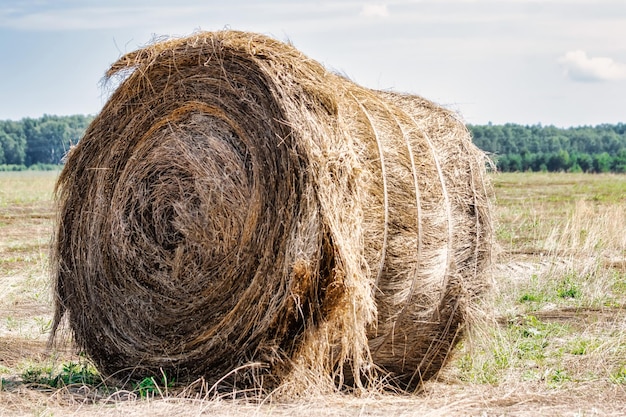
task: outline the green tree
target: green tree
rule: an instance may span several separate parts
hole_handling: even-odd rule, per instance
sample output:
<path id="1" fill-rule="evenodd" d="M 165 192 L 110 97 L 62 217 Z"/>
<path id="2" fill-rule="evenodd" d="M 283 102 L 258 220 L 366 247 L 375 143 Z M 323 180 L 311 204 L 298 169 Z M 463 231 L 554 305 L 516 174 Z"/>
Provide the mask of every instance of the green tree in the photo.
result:
<path id="1" fill-rule="evenodd" d="M 583 153 L 581 154 L 577 154 L 576 157 L 576 161 L 577 163 L 580 167 L 583 172 L 592 172 L 594 168 L 593 167 L 593 160 L 592 156 L 587 153 Z"/>
<path id="2" fill-rule="evenodd" d="M 594 171 L 597 173 L 604 173 L 609 172 L 611 168 L 612 158 L 606 151 L 600 154 L 594 155 L 593 160 Z"/>
<path id="3" fill-rule="evenodd" d="M 6 164 L 6 161 L 4 153 L 4 148 L 3 144 L 11 140 L 12 140 L 9 135 L 5 132 L 1 130 L 0 131 L 0 164 Z"/>
<path id="4" fill-rule="evenodd" d="M 625 149 L 621 149 L 617 154 L 613 159 L 612 168 L 613 172 L 626 173 L 626 148 L 623 148 Z"/>
<path id="5" fill-rule="evenodd" d="M 62 121 L 53 119 L 48 119 L 34 126 L 28 139 L 28 143 L 26 155 L 26 162 L 28 166 L 36 163 L 55 164 L 59 164 L 70 145 L 70 130 L 67 124 Z"/>
<path id="6" fill-rule="evenodd" d="M 523 171 L 522 159 L 521 155 L 517 154 L 508 154 L 508 161 L 509 165 L 508 170 L 511 172 L 518 172 Z"/>
<path id="7" fill-rule="evenodd" d="M 488 125 L 468 126 L 473 135 L 476 145 L 487 152 L 493 153 L 498 161 L 498 166 L 501 171 L 513 170 L 534 171 L 546 170 L 553 171 L 607 172 L 606 170 L 621 172 L 623 165 L 618 155 L 626 148 L 626 124 L 620 123 L 613 125 L 607 124 L 566 128 L 539 125 L 526 126 L 514 124 L 496 125 L 489 123 Z M 521 157 L 521 169 L 519 165 L 517 155 Z"/>
<path id="8" fill-rule="evenodd" d="M 27 144 L 26 137 L 23 126 L 20 122 L 10 121 L 0 122 L 0 147 L 2 147 L 2 152 L 5 164 L 21 165 L 25 163 L 26 146 Z"/>
<path id="9" fill-rule="evenodd" d="M 571 167 L 571 163 L 569 153 L 565 150 L 562 149 L 557 152 L 552 154 L 549 158 L 547 162 L 547 167 L 549 171 L 554 172 L 563 171 L 567 171 Z"/>
<path id="10" fill-rule="evenodd" d="M 497 156 L 495 159 L 496 166 L 499 172 L 509 172 L 509 160 L 507 156 L 508 155 L 500 155 L 502 156 Z"/>

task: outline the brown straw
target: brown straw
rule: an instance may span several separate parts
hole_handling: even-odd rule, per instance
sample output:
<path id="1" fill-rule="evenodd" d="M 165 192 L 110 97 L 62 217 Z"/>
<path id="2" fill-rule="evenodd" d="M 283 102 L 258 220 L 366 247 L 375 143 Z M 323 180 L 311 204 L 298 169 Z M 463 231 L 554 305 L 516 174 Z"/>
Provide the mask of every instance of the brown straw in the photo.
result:
<path id="1" fill-rule="evenodd" d="M 485 176 L 485 157 L 471 142 L 470 134 L 454 113 L 419 97 L 366 89 L 327 70 L 291 46 L 258 34 L 222 30 L 158 43 L 123 56 L 106 74 L 125 77 L 76 147 L 71 150 L 57 185 L 59 216 L 52 257 L 56 296 L 55 331 L 65 316 L 79 349 L 84 350 L 103 374 L 123 380 L 163 374 L 182 383 L 200 377 L 232 387 L 282 388 L 302 392 L 315 387 L 385 387 L 410 391 L 438 373 L 472 318 L 478 298 L 488 285 L 483 272 L 490 260 L 492 241 L 490 193 Z"/>

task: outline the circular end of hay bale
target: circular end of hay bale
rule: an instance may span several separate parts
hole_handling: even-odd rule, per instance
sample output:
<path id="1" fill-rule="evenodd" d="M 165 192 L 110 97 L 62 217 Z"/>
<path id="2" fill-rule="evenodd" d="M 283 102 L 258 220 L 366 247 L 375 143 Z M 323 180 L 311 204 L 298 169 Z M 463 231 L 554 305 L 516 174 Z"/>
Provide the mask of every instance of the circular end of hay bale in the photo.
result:
<path id="1" fill-rule="evenodd" d="M 241 241 L 252 234 L 257 201 L 252 199 L 253 190 L 246 166 L 250 161 L 236 134 L 225 121 L 204 113 L 199 109 L 191 109 L 176 120 L 168 118 L 140 139 L 117 178 L 112 194 L 110 210 L 111 260 L 124 276 L 146 276 L 142 284 L 160 295 L 190 301 L 195 298 L 223 296 L 215 289 L 229 285 L 230 274 L 208 273 L 202 267 L 224 264 L 237 255 Z M 225 310 L 212 312 L 218 316 L 228 309 L 228 304 L 216 303 L 210 305 L 223 306 Z"/>
<path id="2" fill-rule="evenodd" d="M 300 221 L 316 211 L 302 196 L 306 173 L 297 169 L 300 159 L 282 121 L 286 119 L 267 93 L 268 83 L 245 53 L 230 50 L 232 61 L 211 67 L 184 64 L 188 60 L 215 53 L 204 43 L 193 48 L 181 41 L 175 54 L 144 62 L 142 69 L 134 71 L 120 86 L 70 155 L 58 183 L 59 221 L 54 252 L 58 299 L 57 317 L 66 312 L 78 346 L 90 356 L 104 375 L 136 379 L 164 372 L 179 381 L 205 376 L 211 382 L 244 365 L 244 370 L 231 378 L 250 382 L 263 372 L 277 376 L 289 368 L 288 358 L 297 345 L 295 341 L 304 328 L 304 314 L 311 320 L 311 303 L 318 303 L 318 297 L 311 299 L 303 270 L 320 260 L 320 223 L 310 222 L 303 226 Z M 224 65 L 236 76 L 224 80 Z M 174 77 L 167 74 L 176 63 L 179 70 Z M 301 228 L 307 227 L 307 239 L 300 239 Z"/>

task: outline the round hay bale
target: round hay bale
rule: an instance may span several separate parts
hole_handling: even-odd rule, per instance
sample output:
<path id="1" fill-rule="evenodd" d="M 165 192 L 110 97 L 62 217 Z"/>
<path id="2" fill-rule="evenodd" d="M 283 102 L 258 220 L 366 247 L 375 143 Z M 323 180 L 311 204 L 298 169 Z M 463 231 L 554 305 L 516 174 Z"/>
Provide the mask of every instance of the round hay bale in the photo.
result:
<path id="1" fill-rule="evenodd" d="M 210 383 L 271 387 L 289 383 L 334 386 L 384 383 L 408 391 L 439 372 L 471 316 L 472 307 L 487 285 L 483 271 L 489 261 L 492 238 L 484 155 L 472 145 L 468 131 L 453 113 L 419 97 L 365 89 L 329 71 L 291 46 L 258 34 L 222 30 L 158 43 L 125 55 L 106 74 L 124 78 L 78 144 L 70 151 L 56 187 L 59 215 L 52 255 L 56 298 L 54 330 L 66 316 L 78 348 L 86 352 L 103 375 L 134 379 L 163 373 L 180 382 L 202 377 Z"/>

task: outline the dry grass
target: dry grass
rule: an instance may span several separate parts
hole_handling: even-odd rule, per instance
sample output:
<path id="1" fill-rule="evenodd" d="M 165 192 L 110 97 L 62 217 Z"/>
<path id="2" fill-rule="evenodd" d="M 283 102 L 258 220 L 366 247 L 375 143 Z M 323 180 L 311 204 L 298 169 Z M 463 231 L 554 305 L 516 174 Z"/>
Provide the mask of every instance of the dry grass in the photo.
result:
<path id="1" fill-rule="evenodd" d="M 476 334 L 471 352 L 462 346 L 447 371 L 436 381 L 428 382 L 420 395 L 369 394 L 362 396 L 330 395 L 300 400 L 278 400 L 270 396 L 232 399 L 232 394 L 196 389 L 197 396 L 165 388 L 152 399 L 142 399 L 137 391 L 100 392 L 93 403 L 96 386 L 77 386 L 64 389 L 27 385 L 20 381 L 25 371 L 53 367 L 81 359 L 68 352 L 57 352 L 52 357 L 44 348 L 49 329 L 42 331 L 34 325 L 39 312 L 50 321 L 52 314 L 50 300 L 35 295 L 47 292 L 46 262 L 16 262 L 0 281 L 12 293 L 0 292 L 0 375 L 3 384 L 0 393 L 0 415 L 66 415 L 79 414 L 109 416 L 162 415 L 224 415 L 234 416 L 253 415 L 372 416 L 445 415 L 511 416 L 557 415 L 562 416 L 620 416 L 626 413 L 626 295 L 626 254 L 618 230 L 623 230 L 626 176 L 526 174 L 501 174 L 493 177 L 498 199 L 497 214 L 501 253 L 493 274 L 497 290 L 491 307 L 500 321 Z M 52 223 L 50 217 L 45 227 L 31 230 L 30 241 L 24 237 L 24 256 L 35 258 L 46 253 L 46 244 L 38 245 L 51 234 Z M 48 208 L 31 210 L 27 202 L 6 207 L 25 213 L 51 212 L 50 194 L 56 177 L 48 176 L 42 200 Z M 22 225 L 42 220 L 26 217 L 3 220 L 2 233 L 6 236 L 20 235 Z M 18 195 L 21 183 L 1 177 L 6 187 Z M 23 326 L 13 326 L 8 318 L 20 315 Z M 511 240 L 520 242 L 519 249 L 511 245 Z M 2 250 L 3 259 L 13 255 Z M 555 247 L 554 242 L 563 242 L 563 248 Z M 568 276 L 571 286 L 562 286 Z M 583 270 L 591 274 L 572 273 Z"/>
<path id="2" fill-rule="evenodd" d="M 470 382 L 486 383 L 513 388 L 530 384 L 541 386 L 560 397 L 562 392 L 587 387 L 591 396 L 602 390 L 610 390 L 623 405 L 625 396 L 626 344 L 626 238 L 626 195 L 622 191 L 626 186 L 626 176 L 558 176 L 551 187 L 549 181 L 556 177 L 549 175 L 510 174 L 496 177 L 496 187 L 507 203 L 499 208 L 499 235 L 504 249 L 493 271 L 496 288 L 492 305 L 498 319 L 498 325 L 485 326 L 484 333 L 477 335 L 473 347 L 460 356 L 457 377 Z M 542 197 L 519 201 L 527 193 L 532 194 L 533 187 L 541 183 Z M 582 185 L 588 191 L 575 195 Z M 526 214 L 519 214 L 522 205 Z M 604 198 L 598 198 L 599 193 L 604 193 Z"/>
<path id="3" fill-rule="evenodd" d="M 63 390 L 53 393 L 24 389 L 10 396 L 4 395 L 2 408 L 3 416 L 61 415 L 136 416 L 152 415 L 165 416 L 178 415 L 184 417 L 205 415 L 216 416 L 281 416 L 305 415 L 315 417 L 388 416 L 425 416 L 438 417 L 454 415 L 473 416 L 608 416 L 623 416 L 626 411 L 623 388 L 615 385 L 581 384 L 573 388 L 557 391 L 547 390 L 539 384 L 518 383 L 516 387 L 475 386 L 470 390 L 466 387 L 452 386 L 433 383 L 429 385 L 432 390 L 417 397 L 386 395 L 362 398 L 348 397 L 335 394 L 304 400 L 281 401 L 260 400 L 184 398 L 168 397 L 138 400 L 134 398 L 119 400 L 113 395 L 108 401 L 95 404 L 82 401 L 80 395 L 67 393 Z"/>

